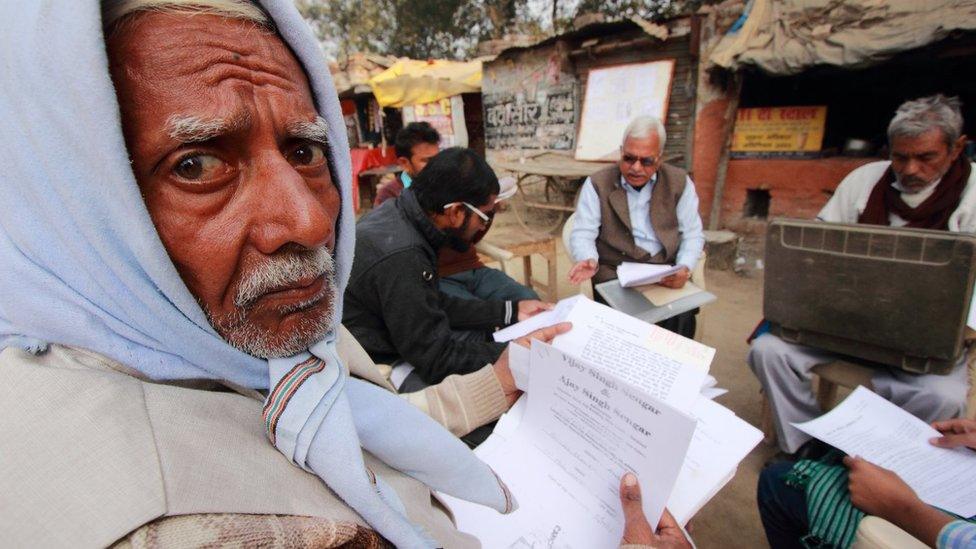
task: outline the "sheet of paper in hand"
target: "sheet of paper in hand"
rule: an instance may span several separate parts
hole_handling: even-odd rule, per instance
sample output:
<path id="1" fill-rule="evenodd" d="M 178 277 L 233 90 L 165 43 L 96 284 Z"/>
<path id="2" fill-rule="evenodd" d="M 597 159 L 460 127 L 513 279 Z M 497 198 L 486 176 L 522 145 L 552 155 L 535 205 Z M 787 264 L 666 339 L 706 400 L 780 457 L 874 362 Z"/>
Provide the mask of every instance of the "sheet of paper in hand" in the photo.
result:
<path id="1" fill-rule="evenodd" d="M 622 287 L 632 287 L 650 284 L 655 284 L 667 277 L 678 272 L 684 267 L 679 265 L 659 264 L 649 264 L 629 262 L 623 262 L 617 269 L 617 277 L 619 282 Z"/>
<path id="2" fill-rule="evenodd" d="M 564 321 L 577 302 L 588 299 L 582 295 L 577 295 L 559 301 L 552 310 L 539 313 L 527 319 L 495 332 L 492 338 L 497 342 L 507 342 L 524 336 L 534 331 L 545 328 Z"/>
<path id="3" fill-rule="evenodd" d="M 512 515 L 501 515 L 488 508 L 446 497 L 460 529 L 477 536 L 485 548 L 545 547 L 566 548 L 614 547 L 620 543 L 624 522 L 619 496 L 620 477 L 629 470 L 636 473 L 641 483 L 645 515 L 652 524 L 657 524 L 679 473 L 695 429 L 694 419 L 619 379 L 538 341 L 532 342 L 529 398 L 518 426 L 490 439 L 476 451 L 505 480 L 520 506 Z"/>
<path id="4" fill-rule="evenodd" d="M 532 318 L 495 333 L 495 341 L 507 341 L 553 323 L 566 321 L 572 323 L 571 331 L 556 338 L 552 344 L 572 357 L 581 359 L 614 375 L 682 411 L 689 412 L 705 382 L 715 350 L 711 348 L 593 301 L 583 296 L 575 296 L 560 301 L 552 312 L 554 317 L 541 325 L 525 326 Z M 510 366 L 520 389 L 526 390 L 529 375 L 528 352 L 510 347 Z"/>
<path id="5" fill-rule="evenodd" d="M 579 299 L 564 320 L 571 323 L 574 328 L 552 341 L 554 346 L 568 355 L 600 368 L 633 386 L 683 412 L 689 412 L 696 402 L 707 375 L 715 350 L 702 344 L 588 299 Z"/>
<path id="6" fill-rule="evenodd" d="M 929 425 L 868 389 L 858 386 L 844 401 L 829 412 L 813 420 L 803 423 L 794 423 L 795 427 L 851 455 L 857 455 L 870 462 L 895 472 L 910 486 L 925 503 L 964 517 L 976 516 L 976 452 L 966 448 L 946 449 L 933 446 L 927 440 L 941 435 Z"/>

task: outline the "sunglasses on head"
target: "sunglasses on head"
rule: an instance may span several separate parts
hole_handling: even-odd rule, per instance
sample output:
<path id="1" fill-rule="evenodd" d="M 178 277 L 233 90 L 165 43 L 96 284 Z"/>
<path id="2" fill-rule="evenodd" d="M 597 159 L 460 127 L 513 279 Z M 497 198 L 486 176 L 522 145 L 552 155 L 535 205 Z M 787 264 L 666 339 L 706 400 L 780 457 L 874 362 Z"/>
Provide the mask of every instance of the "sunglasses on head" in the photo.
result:
<path id="1" fill-rule="evenodd" d="M 635 155 L 624 153 L 621 158 L 622 162 L 629 165 L 638 162 L 645 168 L 653 167 L 657 162 L 657 158 L 652 156 L 644 157 L 640 157 Z"/>

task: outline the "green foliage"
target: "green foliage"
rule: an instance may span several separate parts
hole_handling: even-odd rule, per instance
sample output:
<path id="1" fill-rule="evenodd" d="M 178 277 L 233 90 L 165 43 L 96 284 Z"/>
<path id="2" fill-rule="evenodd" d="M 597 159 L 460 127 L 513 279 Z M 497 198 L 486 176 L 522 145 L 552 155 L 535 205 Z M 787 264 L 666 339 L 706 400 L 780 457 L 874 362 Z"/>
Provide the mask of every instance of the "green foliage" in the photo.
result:
<path id="1" fill-rule="evenodd" d="M 391 0 L 296 0 L 296 6 L 312 27 L 330 55 L 343 59 L 354 52 L 385 53 L 389 51 L 396 22 L 388 5 Z"/>
<path id="2" fill-rule="evenodd" d="M 355 51 L 419 58 L 465 58 L 471 55 L 478 43 L 483 40 L 500 38 L 523 27 L 538 32 L 540 25 L 529 17 L 527 5 L 530 0 L 296 0 L 296 4 L 303 15 L 310 23 L 327 49 L 327 53 L 342 59 Z"/>
<path id="3" fill-rule="evenodd" d="M 541 35 L 544 29 L 560 32 L 568 30 L 573 18 L 584 13 L 603 13 L 609 20 L 635 16 L 647 19 L 657 19 L 695 10 L 702 3 L 710 3 L 717 0 L 295 0 L 300 11 L 312 25 L 329 54 L 341 59 L 356 51 L 416 58 L 466 58 L 471 56 L 479 42 L 516 34 Z"/>

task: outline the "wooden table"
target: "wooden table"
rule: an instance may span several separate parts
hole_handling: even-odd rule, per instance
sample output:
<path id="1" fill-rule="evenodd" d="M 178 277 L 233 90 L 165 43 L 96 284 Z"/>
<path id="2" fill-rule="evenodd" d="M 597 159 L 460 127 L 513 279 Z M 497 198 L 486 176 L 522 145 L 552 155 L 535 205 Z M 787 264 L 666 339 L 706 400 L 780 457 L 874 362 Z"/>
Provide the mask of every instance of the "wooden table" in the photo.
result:
<path id="1" fill-rule="evenodd" d="M 492 227 L 485 238 L 484 243 L 508 253 L 490 255 L 482 254 L 483 261 L 490 262 L 500 262 L 503 272 L 507 272 L 505 266 L 505 260 L 521 258 L 523 263 L 523 284 L 529 287 L 536 287 L 546 300 L 550 302 L 555 302 L 558 296 L 557 285 L 557 259 L 556 237 L 548 234 L 534 233 L 526 231 L 520 227 L 513 226 L 509 227 Z M 534 279 L 532 271 L 531 258 L 534 253 L 542 256 L 547 264 L 547 282 L 543 283 Z M 497 257 L 501 255 L 506 257 Z"/>

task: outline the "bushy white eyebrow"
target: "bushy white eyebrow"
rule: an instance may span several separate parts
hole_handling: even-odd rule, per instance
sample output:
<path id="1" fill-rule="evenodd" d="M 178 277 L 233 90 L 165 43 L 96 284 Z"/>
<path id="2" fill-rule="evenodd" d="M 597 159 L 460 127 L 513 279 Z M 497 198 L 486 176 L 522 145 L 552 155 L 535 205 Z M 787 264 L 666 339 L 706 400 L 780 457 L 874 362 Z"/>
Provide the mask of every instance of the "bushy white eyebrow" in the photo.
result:
<path id="1" fill-rule="evenodd" d="M 328 140 L 328 125 L 325 119 L 318 115 L 315 120 L 311 122 L 302 121 L 290 123 L 287 128 L 288 132 L 291 137 L 305 139 L 323 144 L 327 144 Z"/>
<path id="2" fill-rule="evenodd" d="M 222 135 L 248 127 L 251 121 L 248 111 L 243 111 L 228 118 L 206 118 L 194 115 L 171 115 L 167 121 L 167 132 L 172 139 L 186 144 L 204 142 Z"/>

